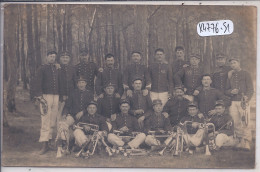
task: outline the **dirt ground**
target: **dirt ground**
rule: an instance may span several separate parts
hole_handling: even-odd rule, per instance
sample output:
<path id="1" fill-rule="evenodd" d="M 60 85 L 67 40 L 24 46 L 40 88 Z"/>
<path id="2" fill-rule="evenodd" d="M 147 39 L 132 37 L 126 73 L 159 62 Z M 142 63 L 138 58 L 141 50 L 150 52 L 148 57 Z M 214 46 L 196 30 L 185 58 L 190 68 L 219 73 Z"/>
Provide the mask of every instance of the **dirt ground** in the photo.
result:
<path id="1" fill-rule="evenodd" d="M 23 91 L 18 88 L 17 91 L 17 95 L 16 104 L 17 112 L 8 116 L 10 127 L 8 128 L 3 128 L 2 147 L 2 166 L 41 166 L 85 167 L 143 167 L 150 168 L 154 167 L 171 168 L 235 168 L 252 169 L 255 165 L 255 136 L 254 139 L 254 143 L 251 145 L 253 149 L 248 152 L 228 149 L 224 149 L 217 152 L 210 156 L 206 156 L 202 153 L 196 153 L 193 155 L 188 155 L 187 153 L 183 153 L 181 157 L 174 157 L 169 154 L 162 156 L 157 155 L 151 156 L 143 156 L 125 157 L 122 155 L 117 155 L 109 158 L 106 154 L 96 155 L 88 159 L 75 158 L 73 154 L 56 160 L 56 151 L 50 151 L 44 155 L 39 155 L 38 153 L 41 147 L 40 143 L 38 142 L 40 130 L 40 115 L 36 107 L 30 102 L 28 93 Z M 255 128 L 255 111 L 252 111 L 252 127 Z M 255 133 L 254 129 L 252 133 Z"/>

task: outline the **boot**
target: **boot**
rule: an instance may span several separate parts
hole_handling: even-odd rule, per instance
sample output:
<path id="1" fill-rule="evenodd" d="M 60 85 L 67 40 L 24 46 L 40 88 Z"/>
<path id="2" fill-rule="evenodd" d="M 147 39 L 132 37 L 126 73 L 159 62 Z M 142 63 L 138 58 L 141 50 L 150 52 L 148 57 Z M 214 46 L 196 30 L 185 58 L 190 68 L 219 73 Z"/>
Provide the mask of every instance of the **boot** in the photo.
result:
<path id="1" fill-rule="evenodd" d="M 48 144 L 49 149 L 52 151 L 56 151 L 56 146 L 54 144 L 52 139 L 49 139 Z"/>
<path id="2" fill-rule="evenodd" d="M 43 141 L 43 145 L 42 148 L 39 153 L 41 155 L 45 154 L 49 149 L 48 144 L 48 143 L 46 140 L 44 143 Z"/>

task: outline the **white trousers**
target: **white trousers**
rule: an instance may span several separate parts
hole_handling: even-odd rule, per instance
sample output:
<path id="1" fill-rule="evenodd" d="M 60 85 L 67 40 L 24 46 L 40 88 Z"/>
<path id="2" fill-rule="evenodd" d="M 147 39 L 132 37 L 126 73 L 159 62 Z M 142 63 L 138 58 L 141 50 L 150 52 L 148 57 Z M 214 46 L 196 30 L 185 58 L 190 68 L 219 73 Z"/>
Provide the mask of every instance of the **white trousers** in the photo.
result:
<path id="1" fill-rule="evenodd" d="M 248 126 L 245 125 L 243 121 L 242 123 L 242 118 L 243 110 L 241 106 L 241 101 L 232 101 L 232 103 L 230 107 L 230 114 L 234 121 L 234 132 L 236 137 L 245 139 L 251 142 L 252 138 L 252 135 L 250 127 L 249 129 L 250 123 L 250 106 L 247 107 L 247 111 L 249 116 L 248 119 Z"/>
<path id="2" fill-rule="evenodd" d="M 198 129 L 198 130 L 195 134 L 191 134 L 185 133 L 183 137 L 183 138 L 188 146 L 189 147 L 191 145 L 196 147 L 200 145 L 202 143 L 204 136 L 204 129 Z"/>
<path id="3" fill-rule="evenodd" d="M 158 139 L 153 135 L 148 135 L 147 137 L 146 135 L 145 143 L 149 146 L 156 146 L 161 145 L 161 141 Z M 164 143 L 167 145 L 170 143 L 173 138 L 174 137 L 170 136 L 169 137 L 165 139 Z"/>
<path id="4" fill-rule="evenodd" d="M 108 134 L 108 142 L 115 146 L 121 147 L 124 146 L 125 142 L 124 140 L 123 142 L 123 139 L 113 133 L 109 133 L 111 134 Z M 128 145 L 132 148 L 137 148 L 145 141 L 146 135 L 143 133 L 138 134 L 133 140 L 132 140 L 128 142 Z"/>
<path id="5" fill-rule="evenodd" d="M 40 137 L 39 142 L 49 141 L 49 139 L 52 139 L 53 131 L 57 123 L 58 108 L 59 100 L 59 96 L 57 95 L 47 94 L 43 94 L 43 98 L 47 101 L 48 109 L 47 114 L 43 116 L 42 114 L 41 117 L 41 124 Z"/>
<path id="6" fill-rule="evenodd" d="M 160 92 L 162 93 L 152 92 L 151 90 L 150 95 L 152 101 L 156 99 L 160 99 L 162 101 L 162 105 L 164 108 L 164 106 L 168 100 L 168 92 Z"/>
<path id="7" fill-rule="evenodd" d="M 221 133 L 217 135 L 216 138 L 216 146 L 220 147 L 219 148 L 223 146 L 234 146 L 239 142 L 232 136 L 227 136 L 226 134 L 222 133 Z"/>

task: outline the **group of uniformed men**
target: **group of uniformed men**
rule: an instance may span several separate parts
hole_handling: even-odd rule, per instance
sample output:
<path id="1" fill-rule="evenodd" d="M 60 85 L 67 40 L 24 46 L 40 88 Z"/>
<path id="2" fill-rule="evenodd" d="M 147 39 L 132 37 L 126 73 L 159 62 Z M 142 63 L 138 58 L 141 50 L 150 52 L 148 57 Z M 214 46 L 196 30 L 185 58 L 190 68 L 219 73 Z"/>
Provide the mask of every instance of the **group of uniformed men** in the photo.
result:
<path id="1" fill-rule="evenodd" d="M 144 144 L 152 149 L 157 150 L 164 147 L 167 143 L 155 137 L 150 131 L 162 133 L 175 133 L 177 127 L 181 127 L 184 133 L 185 148 L 191 155 L 196 148 L 204 144 L 205 130 L 199 125 L 208 122 L 215 125 L 216 151 L 223 146 L 231 146 L 250 151 L 251 131 L 242 119 L 244 110 L 241 106 L 242 97 L 248 103 L 254 92 L 252 80 L 249 73 L 240 67 L 240 61 L 237 57 L 228 59 L 222 54 L 216 54 L 216 70 L 211 74 L 205 74 L 203 68 L 200 64 L 200 56 L 196 54 L 189 55 L 189 61 L 185 61 L 185 51 L 183 47 L 179 46 L 175 48 L 176 57 L 171 65 L 166 61 L 164 50 L 160 48 L 155 51 L 154 62 L 148 68 L 142 64 L 142 54 L 134 51 L 131 55 L 132 64 L 128 64 L 123 74 L 114 66 L 115 56 L 108 53 L 105 57 L 106 66 L 100 69 L 95 63 L 90 61 L 88 50 L 80 51 L 80 63 L 75 66 L 70 65 L 72 55 L 68 52 L 62 52 L 56 60 L 57 54 L 54 50 L 47 53 L 47 64 L 42 65 L 38 70 L 37 77 L 37 96 L 45 99 L 48 106 L 47 113 L 41 116 L 40 142 L 44 143 L 39 154 L 45 154 L 50 148 L 53 141 L 53 133 L 57 125 L 58 135 L 56 139 L 58 146 L 62 146 L 67 137 L 74 138 L 76 146 L 82 147 L 91 141 L 90 127 L 72 128 L 80 122 L 99 125 L 100 135 L 106 138 L 110 145 L 116 148 L 135 149 Z M 134 132 L 139 132 L 131 139 L 125 140 L 113 131 L 118 131 L 122 134 L 130 134 Z M 246 111 L 249 112 L 250 107 L 248 105 Z M 70 135 L 60 131 L 70 132 Z"/>

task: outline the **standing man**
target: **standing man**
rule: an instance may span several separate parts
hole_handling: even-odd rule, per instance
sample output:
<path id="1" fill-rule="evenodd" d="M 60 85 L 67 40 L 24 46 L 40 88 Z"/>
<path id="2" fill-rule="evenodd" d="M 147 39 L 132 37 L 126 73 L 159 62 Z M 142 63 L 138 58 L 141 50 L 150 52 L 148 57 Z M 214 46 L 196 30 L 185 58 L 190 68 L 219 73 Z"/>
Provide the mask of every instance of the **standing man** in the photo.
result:
<path id="1" fill-rule="evenodd" d="M 76 74 L 78 77 L 81 76 L 85 78 L 87 83 L 88 83 L 87 88 L 89 90 L 93 92 L 94 94 L 94 83 L 95 77 L 96 77 L 98 73 L 98 69 L 97 65 L 93 62 L 91 61 L 90 63 L 89 58 L 88 50 L 83 50 L 80 54 L 80 63 L 76 65 Z"/>
<path id="2" fill-rule="evenodd" d="M 41 115 L 41 124 L 40 137 L 39 142 L 43 142 L 43 144 L 42 148 L 40 152 L 41 155 L 46 153 L 49 149 L 49 147 L 48 143 L 51 143 L 52 139 L 53 131 L 55 127 L 57 119 L 58 110 L 59 98 L 59 87 L 58 76 L 59 72 L 58 72 L 60 67 L 56 64 L 56 58 L 57 54 L 55 51 L 51 51 L 47 53 L 46 61 L 47 59 L 47 64 L 41 65 L 37 72 L 36 93 L 37 98 L 42 98 L 46 100 L 48 108 L 47 113 Z"/>
<path id="3" fill-rule="evenodd" d="M 164 112 L 168 113 L 171 125 L 174 126 L 178 124 L 183 117 L 187 115 L 187 109 L 189 102 L 189 100 L 185 98 L 184 91 L 184 87 L 180 86 L 176 86 L 174 90 L 174 94 L 172 94 L 176 96 L 171 96 L 165 105 L 163 109 L 163 113 Z"/>
<path id="4" fill-rule="evenodd" d="M 163 49 L 159 48 L 155 50 L 155 63 L 154 63 L 149 67 L 149 71 L 151 78 L 151 93 L 150 91 L 151 98 L 152 100 L 156 99 L 160 99 L 162 101 L 162 105 L 164 106 L 168 99 L 169 95 L 172 91 L 173 85 L 171 74 L 171 71 L 169 67 L 168 63 L 165 58 L 165 54 Z"/>
<path id="5" fill-rule="evenodd" d="M 217 66 L 212 76 L 212 87 L 217 89 L 221 91 L 224 95 L 225 91 L 226 84 L 228 77 L 228 73 L 231 69 L 230 67 L 226 65 L 226 57 L 225 55 L 221 53 L 216 55 L 216 62 Z"/>
<path id="6" fill-rule="evenodd" d="M 143 94 L 141 88 L 142 90 L 142 79 L 137 77 L 132 81 L 132 86 L 134 89 L 132 96 L 133 97 L 128 97 L 128 98 L 130 102 L 130 108 L 131 106 L 130 114 L 134 116 L 138 119 L 139 126 L 142 130 L 143 128 L 144 120 L 150 115 L 149 111 L 152 107 L 152 102 L 149 94 L 148 93 L 145 97 Z"/>
<path id="7" fill-rule="evenodd" d="M 113 126 L 112 130 L 118 130 L 124 135 L 131 135 L 133 131 L 134 132 L 140 132 L 140 133 L 135 136 L 132 140 L 124 140 L 115 134 L 113 133 L 108 134 L 108 142 L 112 144 L 115 147 L 123 147 L 126 149 L 130 148 L 135 149 L 139 147 L 145 140 L 145 134 L 141 132 L 139 131 L 141 131 L 138 125 L 137 119 L 131 115 L 129 113 L 130 105 L 128 100 L 124 99 L 122 99 L 120 103 L 120 107 L 121 113 L 116 116 L 116 120 L 112 122 L 112 126 Z"/>
<path id="8" fill-rule="evenodd" d="M 254 92 L 253 83 L 250 74 L 246 71 L 242 69 L 241 70 L 240 61 L 238 58 L 231 58 L 229 61 L 232 69 L 228 74 L 228 78 L 226 88 L 226 94 L 231 97 L 231 101 L 232 101 L 230 108 L 230 114 L 232 117 L 234 121 L 234 130 L 236 137 L 240 139 L 240 143 L 238 146 L 247 150 L 250 150 L 250 143 L 252 139 L 252 136 L 250 128 L 242 121 L 243 111 L 244 111 L 241 106 L 241 100 L 242 98 L 248 103 L 252 97 Z M 250 118 L 250 107 L 249 105 L 245 108 L 249 115 L 249 120 Z"/>
<path id="9" fill-rule="evenodd" d="M 127 65 L 126 69 L 124 73 L 123 79 L 124 89 L 127 90 L 127 96 L 130 97 L 132 96 L 133 89 L 132 82 L 136 77 L 140 77 L 142 80 L 142 91 L 145 97 L 148 93 L 148 90 L 151 90 L 151 80 L 150 75 L 148 71 L 148 69 L 145 65 L 141 64 L 142 55 L 140 52 L 134 51 L 131 56 L 132 62 L 132 64 Z"/>
<path id="10" fill-rule="evenodd" d="M 206 74 L 202 76 L 202 81 L 201 79 L 202 84 L 202 88 L 201 90 L 195 98 L 197 101 L 199 105 L 199 109 L 202 114 L 203 112 L 203 114 L 205 118 L 209 118 L 210 116 L 215 115 L 216 111 L 214 109 L 216 100 L 225 100 L 226 107 L 230 105 L 230 101 L 226 98 L 222 92 L 215 88 L 212 88 L 211 85 L 212 82 L 211 77 L 209 74 Z"/>
<path id="11" fill-rule="evenodd" d="M 173 76 L 179 71 L 188 66 L 189 66 L 188 62 L 186 61 L 185 60 L 185 51 L 183 47 L 181 46 L 177 46 L 175 49 L 175 53 L 176 59 L 174 59 L 172 67 L 172 71 L 173 75 L 171 76 Z"/>
<path id="12" fill-rule="evenodd" d="M 191 54 L 193 55 L 190 55 L 190 66 L 184 68 L 177 72 L 174 77 L 174 81 L 176 85 L 184 85 L 184 86 L 187 91 L 185 92 L 189 95 L 193 95 L 194 92 L 196 88 L 200 86 L 201 82 L 201 77 L 204 73 L 203 67 L 199 66 L 200 60 L 200 56 L 195 54 Z"/>
<path id="13" fill-rule="evenodd" d="M 110 54 L 107 54 L 105 57 L 106 67 L 104 70 L 97 75 L 96 84 L 96 93 L 100 99 L 101 98 L 104 97 L 104 90 L 103 90 L 106 84 L 110 83 L 114 84 L 115 88 L 115 96 L 118 98 L 120 98 L 123 93 L 123 86 L 122 79 L 122 75 L 119 70 L 114 67 L 115 59 L 114 60 L 114 55 Z"/>

